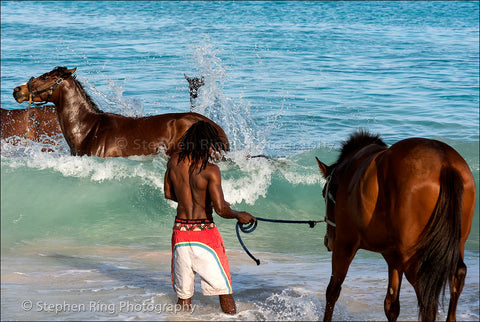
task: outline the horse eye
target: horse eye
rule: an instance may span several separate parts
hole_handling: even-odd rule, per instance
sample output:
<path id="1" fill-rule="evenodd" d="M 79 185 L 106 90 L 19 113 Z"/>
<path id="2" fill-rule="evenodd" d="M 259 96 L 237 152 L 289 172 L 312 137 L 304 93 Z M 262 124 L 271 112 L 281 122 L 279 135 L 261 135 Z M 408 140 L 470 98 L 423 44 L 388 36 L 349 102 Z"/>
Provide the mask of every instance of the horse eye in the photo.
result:
<path id="1" fill-rule="evenodd" d="M 47 80 L 48 78 L 48 76 L 47 75 L 44 75 L 40 76 L 40 79 L 43 80 Z"/>

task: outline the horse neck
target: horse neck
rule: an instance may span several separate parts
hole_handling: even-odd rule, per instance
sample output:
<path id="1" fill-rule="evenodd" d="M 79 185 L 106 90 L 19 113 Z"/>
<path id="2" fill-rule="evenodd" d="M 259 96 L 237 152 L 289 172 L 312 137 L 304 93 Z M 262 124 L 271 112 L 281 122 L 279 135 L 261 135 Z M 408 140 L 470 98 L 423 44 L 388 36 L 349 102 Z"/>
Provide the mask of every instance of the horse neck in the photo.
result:
<path id="1" fill-rule="evenodd" d="M 83 89 L 73 78 L 67 78 L 64 82 L 61 87 L 58 88 L 59 92 L 52 100 L 56 107 L 59 121 L 63 133 L 69 143 L 70 147 L 74 149 L 80 145 L 84 138 L 88 136 L 93 127 L 97 126 L 101 113 L 93 104 L 87 97 L 87 96 Z"/>

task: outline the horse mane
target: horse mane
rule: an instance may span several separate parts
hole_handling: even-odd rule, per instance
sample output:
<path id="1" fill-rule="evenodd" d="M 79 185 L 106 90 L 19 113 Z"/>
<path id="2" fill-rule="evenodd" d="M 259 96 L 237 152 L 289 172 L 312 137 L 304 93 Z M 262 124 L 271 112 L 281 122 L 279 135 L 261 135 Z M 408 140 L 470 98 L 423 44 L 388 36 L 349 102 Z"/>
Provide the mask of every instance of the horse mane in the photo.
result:
<path id="1" fill-rule="evenodd" d="M 86 91 L 81 83 L 81 82 L 76 79 L 76 75 L 71 75 L 72 78 L 78 86 L 81 91 L 85 97 L 90 106 L 95 112 L 100 113 L 104 113 L 97 105 Z"/>
<path id="2" fill-rule="evenodd" d="M 80 81 L 77 80 L 77 76 L 75 75 L 71 75 L 71 77 L 77 85 L 85 97 L 91 108 L 97 113 L 104 113 L 97 105 L 93 100 L 89 94 L 87 92 Z M 68 70 L 67 67 L 66 67 L 59 66 L 55 67 L 53 71 L 57 73 L 57 75 L 63 75 Z"/>
<path id="3" fill-rule="evenodd" d="M 340 156 L 335 164 L 337 165 L 344 161 L 348 156 L 362 148 L 369 145 L 374 144 L 378 145 L 382 147 L 387 147 L 387 144 L 382 140 L 378 134 L 373 134 L 366 130 L 362 129 L 351 134 L 347 140 L 342 142 L 342 146 Z"/>

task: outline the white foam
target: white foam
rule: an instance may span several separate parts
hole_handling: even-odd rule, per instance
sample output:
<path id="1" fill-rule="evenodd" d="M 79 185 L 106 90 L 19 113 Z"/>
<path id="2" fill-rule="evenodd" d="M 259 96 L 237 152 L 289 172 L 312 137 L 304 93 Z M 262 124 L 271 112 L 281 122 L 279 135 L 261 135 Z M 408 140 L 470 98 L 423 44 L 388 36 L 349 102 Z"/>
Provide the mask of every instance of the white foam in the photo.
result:
<path id="1" fill-rule="evenodd" d="M 164 177 L 166 169 L 167 157 L 162 154 L 145 158 L 111 158 L 105 159 L 87 156 L 72 156 L 67 153 L 68 149 L 64 147 L 55 152 L 42 152 L 43 145 L 31 142 L 28 147 L 10 146 L 10 154 L 2 154 L 2 163 L 14 168 L 27 167 L 42 170 L 49 169 L 60 173 L 66 177 L 84 178 L 96 182 L 102 182 L 110 180 L 122 181 L 128 178 L 138 178 L 142 183 L 158 189 L 163 193 Z M 317 170 L 313 167 L 300 166 L 295 162 L 287 160 L 278 161 L 265 158 L 248 158 L 249 150 L 228 152 L 227 156 L 230 161 L 218 163 L 222 172 L 222 185 L 226 200 L 233 204 L 244 203 L 252 205 L 260 198 L 266 196 L 271 185 L 273 176 L 278 173 L 286 180 L 285 184 L 308 185 L 318 184 L 321 180 Z M 175 203 L 170 203 L 171 207 L 175 207 Z"/>
<path id="2" fill-rule="evenodd" d="M 272 163 L 265 159 L 261 158 L 247 158 L 243 152 L 232 152 L 227 155 L 235 162 L 233 165 L 225 163 L 219 164 L 223 174 L 222 186 L 226 200 L 231 203 L 239 203 L 244 202 L 248 204 L 254 204 L 259 197 L 265 197 L 271 184 L 273 174 L 275 169 Z"/>
<path id="3" fill-rule="evenodd" d="M 308 185 L 321 184 L 325 181 L 319 173 L 318 168 L 315 168 L 313 165 L 308 167 L 300 165 L 291 161 L 284 159 L 285 165 L 277 168 L 283 176 L 289 183 L 297 185 L 301 184 Z"/>
<path id="4" fill-rule="evenodd" d="M 8 154 L 2 149 L 2 163 L 13 168 L 26 167 L 43 170 L 50 169 L 60 173 L 66 177 L 86 178 L 95 182 L 102 182 L 106 180 L 122 180 L 128 178 L 140 178 L 144 184 L 148 184 L 163 191 L 163 175 L 165 171 L 166 161 L 165 157 L 161 155 L 157 155 L 149 162 L 140 162 L 123 158 L 114 158 L 104 159 L 96 157 L 84 156 L 72 156 L 61 150 L 54 152 L 42 152 L 43 145 L 31 141 L 28 146 L 17 146 L 9 145 Z M 9 143 L 1 142 L 5 143 L 1 148 Z"/>

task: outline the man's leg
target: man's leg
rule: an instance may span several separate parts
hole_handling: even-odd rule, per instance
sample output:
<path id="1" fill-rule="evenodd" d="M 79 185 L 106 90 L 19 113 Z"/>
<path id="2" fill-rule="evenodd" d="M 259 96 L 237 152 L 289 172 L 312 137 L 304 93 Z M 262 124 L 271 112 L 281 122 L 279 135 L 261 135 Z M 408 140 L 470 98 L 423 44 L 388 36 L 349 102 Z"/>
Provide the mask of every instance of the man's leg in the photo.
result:
<path id="1" fill-rule="evenodd" d="M 178 298 L 178 300 L 177 304 L 182 306 L 182 311 L 190 311 L 191 309 L 191 298 L 187 299 L 182 299 Z"/>
<path id="2" fill-rule="evenodd" d="M 231 294 L 228 294 L 224 295 L 219 295 L 220 305 L 222 309 L 223 312 L 227 314 L 232 314 L 230 315 L 236 314 L 236 309 L 235 302 Z"/>

